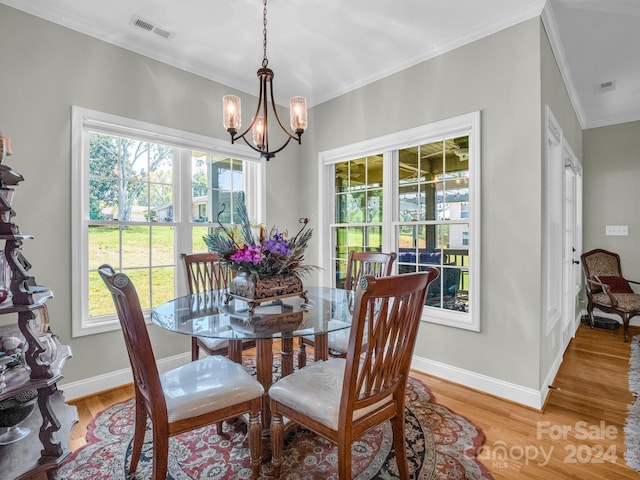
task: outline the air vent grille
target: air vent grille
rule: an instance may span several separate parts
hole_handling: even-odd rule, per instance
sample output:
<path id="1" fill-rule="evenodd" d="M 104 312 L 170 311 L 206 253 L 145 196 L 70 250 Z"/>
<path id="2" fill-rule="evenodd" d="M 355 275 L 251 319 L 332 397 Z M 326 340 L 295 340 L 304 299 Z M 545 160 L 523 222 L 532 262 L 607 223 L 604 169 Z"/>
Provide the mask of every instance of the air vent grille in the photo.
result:
<path id="1" fill-rule="evenodd" d="M 143 29 L 148 31 L 152 31 L 154 29 L 154 25 L 139 18 L 136 18 L 134 22 L 135 26 Z"/>
<path id="2" fill-rule="evenodd" d="M 596 94 L 597 93 L 602 93 L 614 90 L 616 89 L 616 82 L 615 80 L 611 80 L 609 81 L 603 82 L 596 85 L 594 89 Z"/>
<path id="3" fill-rule="evenodd" d="M 137 15 L 133 15 L 129 23 L 135 27 L 142 29 L 146 31 L 154 33 L 167 40 L 171 38 L 174 33 L 164 28 L 160 27 L 156 25 L 152 22 L 142 18 Z"/>

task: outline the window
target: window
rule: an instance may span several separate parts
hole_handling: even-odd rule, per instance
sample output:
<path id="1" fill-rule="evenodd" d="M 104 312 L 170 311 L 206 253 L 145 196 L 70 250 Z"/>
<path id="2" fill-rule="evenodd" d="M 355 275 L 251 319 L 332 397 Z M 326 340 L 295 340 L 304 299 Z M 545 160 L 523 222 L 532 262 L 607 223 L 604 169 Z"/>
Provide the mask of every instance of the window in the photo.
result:
<path id="1" fill-rule="evenodd" d="M 326 210 L 327 233 L 322 232 L 328 251 L 323 253 L 325 271 L 331 272 L 331 283 L 338 287 L 343 284 L 347 257 L 350 250 L 393 251 L 398 253 L 395 268 L 397 273 L 423 271 L 429 267 L 438 268 L 440 275 L 427 292 L 425 320 L 479 331 L 479 259 L 480 113 L 476 112 L 404 132 L 321 153 L 323 192 L 331 199 L 332 207 Z"/>
<path id="2" fill-rule="evenodd" d="M 233 212 L 239 191 L 246 192 L 248 211 L 258 220 L 263 216 L 257 207 L 261 190 L 259 180 L 262 176 L 262 162 L 237 158 L 247 154 L 235 147 L 231 157 L 229 144 L 203 137 L 74 107 L 73 112 L 73 162 L 74 166 L 73 215 L 74 268 L 73 285 L 73 336 L 84 335 L 120 328 L 112 301 L 98 273 L 99 266 L 106 263 L 130 276 L 135 284 L 143 311 L 184 292 L 184 280 L 179 257 L 180 252 L 203 251 L 207 249 L 202 237 L 216 227 L 219 211 L 221 223 L 234 223 Z"/>
<path id="3" fill-rule="evenodd" d="M 335 267 L 335 285 L 340 288 L 344 286 L 348 256 L 351 250 L 382 251 L 382 206 L 383 201 L 382 176 L 383 155 L 364 157 L 335 164 L 335 219 L 333 231 L 335 254 L 333 260 Z"/>

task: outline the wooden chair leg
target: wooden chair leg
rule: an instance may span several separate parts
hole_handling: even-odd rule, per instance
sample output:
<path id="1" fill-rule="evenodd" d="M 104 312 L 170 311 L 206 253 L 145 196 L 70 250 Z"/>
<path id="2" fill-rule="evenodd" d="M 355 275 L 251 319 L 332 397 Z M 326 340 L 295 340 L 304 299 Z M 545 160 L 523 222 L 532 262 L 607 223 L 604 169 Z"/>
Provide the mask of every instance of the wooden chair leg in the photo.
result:
<path id="1" fill-rule="evenodd" d="M 398 469 L 399 477 L 402 480 L 409 480 L 409 475 L 408 464 L 406 452 L 406 446 L 404 430 L 404 414 L 400 414 L 391 419 L 395 456 Z"/>
<path id="2" fill-rule="evenodd" d="M 130 465 L 129 470 L 131 474 L 136 471 L 143 445 L 146 428 L 147 416 L 144 406 L 142 396 L 136 392 L 134 435 Z"/>
<path id="3" fill-rule="evenodd" d="M 198 342 L 196 337 L 191 337 L 192 346 L 191 350 L 192 354 L 191 359 L 193 361 L 198 360 L 199 356 L 199 347 Z"/>
<path id="4" fill-rule="evenodd" d="M 337 443 L 338 463 L 338 480 L 352 480 L 351 463 L 351 456 L 352 442 L 343 438 Z"/>
<path id="5" fill-rule="evenodd" d="M 249 416 L 249 444 L 252 468 L 252 475 L 254 479 L 260 476 L 260 472 L 262 461 L 262 427 L 260 415 L 260 402 Z"/>
<path id="6" fill-rule="evenodd" d="M 306 366 L 307 355 L 306 352 L 306 346 L 302 340 L 301 338 L 299 343 L 298 360 L 298 368 L 302 368 Z"/>
<path id="7" fill-rule="evenodd" d="M 284 434 L 284 427 L 282 415 L 276 413 L 272 413 L 271 420 L 270 430 L 272 455 L 273 475 L 276 479 L 280 477 L 280 473 L 281 465 L 283 460 L 282 456 L 283 452 Z"/>
<path id="8" fill-rule="evenodd" d="M 168 451 L 169 443 L 168 428 L 156 428 L 156 425 L 153 425 L 153 480 L 165 480 L 167 475 L 168 467 Z"/>
<path id="9" fill-rule="evenodd" d="M 628 331 L 629 327 L 630 319 L 629 317 L 625 315 L 623 318 L 623 325 L 624 341 L 627 342 L 628 340 Z"/>

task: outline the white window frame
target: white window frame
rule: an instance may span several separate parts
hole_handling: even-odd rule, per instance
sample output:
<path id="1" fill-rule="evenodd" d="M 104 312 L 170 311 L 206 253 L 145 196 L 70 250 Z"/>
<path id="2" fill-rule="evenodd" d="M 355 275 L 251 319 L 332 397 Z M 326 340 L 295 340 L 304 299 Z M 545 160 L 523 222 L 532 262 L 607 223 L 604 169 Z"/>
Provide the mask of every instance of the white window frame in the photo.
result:
<path id="1" fill-rule="evenodd" d="M 334 199 L 335 199 L 333 165 L 337 163 L 370 155 L 383 154 L 384 158 L 383 174 L 384 196 L 392 201 L 384 201 L 383 210 L 383 228 L 382 239 L 383 251 L 398 251 L 394 233 L 399 223 L 396 218 L 398 182 L 394 171 L 398 150 L 419 144 L 429 143 L 447 138 L 462 136 L 469 136 L 469 217 L 468 221 L 469 227 L 469 312 L 461 312 L 425 306 L 422 319 L 424 321 L 480 332 L 480 274 L 480 219 L 481 151 L 480 110 L 471 113 L 436 122 L 388 135 L 325 151 L 319 153 L 318 171 L 319 191 L 319 215 L 322 220 L 319 232 L 323 247 L 320 252 L 319 262 L 324 268 L 320 275 L 321 285 L 331 286 L 332 277 L 328 272 L 334 271 L 331 264 L 332 254 L 331 225 L 333 225 L 335 212 Z"/>
<path id="2" fill-rule="evenodd" d="M 564 194 L 564 180 L 563 133 L 560 126 L 548 105 L 545 108 L 546 127 L 545 132 L 545 168 L 546 172 L 545 185 L 545 207 L 546 225 L 544 264 L 546 319 L 545 317 L 546 335 L 550 333 L 562 316 L 563 254 L 564 243 L 563 232 Z"/>
<path id="3" fill-rule="evenodd" d="M 88 241 L 87 232 L 89 221 L 89 158 L 88 136 L 90 131 L 133 138 L 172 146 L 180 149 L 174 160 L 173 185 L 174 191 L 174 220 L 161 225 L 174 227 L 176 236 L 174 256 L 175 266 L 179 266 L 179 253 L 191 251 L 191 234 L 192 228 L 190 204 L 191 188 L 191 151 L 201 151 L 234 158 L 246 162 L 245 190 L 247 194 L 247 208 L 257 222 L 261 222 L 265 217 L 265 160 L 256 158 L 254 151 L 245 146 L 217 139 L 84 108 L 73 105 L 71 114 L 72 140 L 72 336 L 77 337 L 116 330 L 120 328 L 116 314 L 92 319 L 88 318 Z M 175 296 L 184 295 L 186 290 L 182 269 L 176 267 Z"/>

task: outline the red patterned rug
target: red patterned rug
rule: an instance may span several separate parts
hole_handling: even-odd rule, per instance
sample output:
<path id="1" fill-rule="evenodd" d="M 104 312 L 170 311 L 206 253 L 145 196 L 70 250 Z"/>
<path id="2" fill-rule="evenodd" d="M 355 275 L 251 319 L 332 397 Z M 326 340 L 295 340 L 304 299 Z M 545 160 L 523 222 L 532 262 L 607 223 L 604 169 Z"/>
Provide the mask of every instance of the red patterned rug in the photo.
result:
<path id="1" fill-rule="evenodd" d="M 484 442 L 484 433 L 465 418 L 436 403 L 428 387 L 418 380 L 410 378 L 406 396 L 406 424 L 407 454 L 412 478 L 428 480 L 473 479 L 492 479 L 491 474 L 476 458 Z M 175 480 L 199 479 L 248 479 L 251 473 L 248 449 L 244 443 L 246 428 L 242 421 L 224 422 L 223 433 L 219 435 L 214 425 L 173 437 L 170 442 L 168 479 Z M 87 445 L 77 450 L 57 471 L 55 478 L 61 480 L 97 479 L 108 480 L 126 480 L 131 451 L 133 428 L 134 404 L 132 400 L 111 406 L 100 414 L 88 425 Z M 296 427 L 286 436 L 282 476 L 289 479 L 336 479 L 337 451 L 331 443 L 300 427 Z M 392 443 L 391 427 L 388 422 L 371 431 L 353 445 L 353 479 L 360 480 L 398 478 Z M 140 480 L 151 479 L 151 434 L 148 426 L 142 457 L 134 478 Z M 270 478 L 271 463 L 264 463 L 260 479 Z"/>

